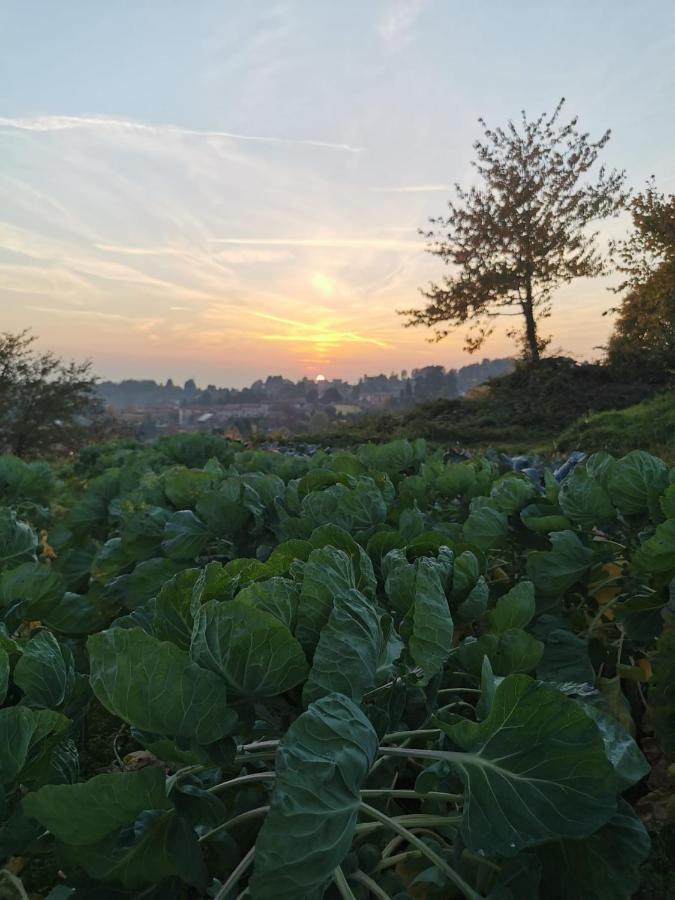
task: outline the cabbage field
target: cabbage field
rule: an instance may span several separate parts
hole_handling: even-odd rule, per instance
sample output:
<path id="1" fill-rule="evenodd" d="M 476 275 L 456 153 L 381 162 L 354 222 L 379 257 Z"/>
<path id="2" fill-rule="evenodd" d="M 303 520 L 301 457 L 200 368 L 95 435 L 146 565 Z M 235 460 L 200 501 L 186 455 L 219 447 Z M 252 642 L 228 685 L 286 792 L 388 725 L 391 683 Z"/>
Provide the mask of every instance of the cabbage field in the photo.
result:
<path id="1" fill-rule="evenodd" d="M 449 898 L 504 900 L 620 900 L 638 895 L 645 871 L 655 878 L 650 846 L 675 815 L 671 761 L 675 752 L 675 472 L 649 453 L 576 455 L 556 468 L 518 457 L 452 457 L 408 440 L 303 456 L 249 449 L 213 436 L 178 435 L 150 446 L 111 444 L 88 448 L 79 457 L 58 465 L 0 457 L 0 838 L 3 890 L 51 900 L 197 898 L 269 900 L 391 900 Z"/>

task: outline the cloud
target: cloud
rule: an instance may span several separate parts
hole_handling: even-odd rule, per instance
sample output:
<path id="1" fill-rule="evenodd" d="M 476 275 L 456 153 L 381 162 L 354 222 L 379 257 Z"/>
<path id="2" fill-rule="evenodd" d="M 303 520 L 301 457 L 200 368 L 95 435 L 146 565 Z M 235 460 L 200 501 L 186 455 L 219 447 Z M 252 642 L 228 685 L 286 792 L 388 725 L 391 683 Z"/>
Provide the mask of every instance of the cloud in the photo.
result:
<path id="1" fill-rule="evenodd" d="M 410 31 L 425 5 L 426 0 L 399 0 L 387 14 L 377 23 L 376 28 L 382 40 L 388 43 L 407 40 Z"/>
<path id="2" fill-rule="evenodd" d="M 263 246 L 286 246 L 295 247 L 328 248 L 380 249 L 385 250 L 409 248 L 413 247 L 419 250 L 420 242 L 390 239 L 348 238 L 303 238 L 299 239 L 273 238 L 211 238 L 210 243 L 240 245 Z"/>
<path id="3" fill-rule="evenodd" d="M 0 128 L 22 131 L 43 133 L 78 130 L 118 131 L 164 137 L 170 136 L 206 138 L 291 146 L 303 146 L 354 153 L 360 153 L 362 148 L 347 144 L 313 139 L 289 138 L 244 134 L 224 131 L 192 129 L 172 124 L 151 124 L 130 120 L 88 115 L 84 116 L 46 115 L 33 117 L 0 117 Z"/>
<path id="4" fill-rule="evenodd" d="M 328 320 L 324 322 L 314 322 L 310 324 L 296 320 L 275 315 L 249 310 L 250 314 L 259 318 L 290 327 L 285 334 L 267 335 L 259 335 L 259 339 L 269 341 L 277 341 L 293 343 L 308 343 L 313 344 L 317 347 L 338 347 L 345 343 L 368 344 L 381 347 L 389 346 L 383 341 L 372 337 L 368 337 L 352 331 L 341 330 L 338 323 L 333 323 Z"/>
<path id="5" fill-rule="evenodd" d="M 45 314 L 52 314 L 79 318 L 84 317 L 99 319 L 104 321 L 130 323 L 141 329 L 145 329 L 155 325 L 159 320 L 129 316 L 121 314 L 95 310 L 77 309 L 68 309 L 57 307 L 50 307 L 35 305 L 27 305 L 27 309 Z"/>
<path id="6" fill-rule="evenodd" d="M 241 250 L 228 250 L 218 251 L 216 256 L 209 259 L 211 263 L 215 261 L 231 264 L 246 264 L 288 261 L 293 258 L 291 253 L 280 251 L 259 251 L 251 249 L 243 249 Z M 142 247 L 95 243 L 95 247 L 106 252 L 115 254 L 145 257 L 176 257 L 188 259 L 195 259 L 195 250 L 173 247 Z"/>
<path id="7" fill-rule="evenodd" d="M 371 192 L 380 193 L 416 193 L 439 192 L 448 192 L 453 188 L 449 185 L 441 184 L 424 184 L 417 185 L 390 187 L 380 187 L 370 188 Z"/>

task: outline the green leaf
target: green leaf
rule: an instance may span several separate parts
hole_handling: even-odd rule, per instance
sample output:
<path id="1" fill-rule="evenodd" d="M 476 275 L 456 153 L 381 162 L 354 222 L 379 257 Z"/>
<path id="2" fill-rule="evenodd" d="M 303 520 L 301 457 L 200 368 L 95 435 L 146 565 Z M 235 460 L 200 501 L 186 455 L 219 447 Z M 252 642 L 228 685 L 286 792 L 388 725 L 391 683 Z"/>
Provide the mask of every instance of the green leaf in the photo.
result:
<path id="1" fill-rule="evenodd" d="M 9 685 L 10 669 L 10 659 L 9 655 L 5 649 L 0 647 L 0 705 L 3 703 L 6 697 Z"/>
<path id="2" fill-rule="evenodd" d="M 257 608 L 272 615 L 285 625 L 293 633 L 295 628 L 300 595 L 300 586 L 289 579 L 280 577 L 273 577 L 265 581 L 255 582 L 242 589 L 236 596 L 237 601 Z"/>
<path id="3" fill-rule="evenodd" d="M 669 519 L 657 526 L 654 534 L 642 543 L 634 555 L 632 561 L 635 567 L 640 571 L 649 575 L 664 574 L 675 574 L 675 519 Z"/>
<path id="4" fill-rule="evenodd" d="M 136 772 L 97 775 L 83 783 L 64 785 L 46 785 L 23 799 L 23 807 L 26 814 L 36 819 L 60 841 L 77 846 L 97 843 L 111 832 L 132 821 L 144 810 L 172 808 L 166 795 L 164 771 L 158 768 L 149 766 Z"/>
<path id="5" fill-rule="evenodd" d="M 449 725 L 440 723 L 442 728 L 463 752 L 437 753 L 439 759 L 446 757 L 451 771 L 458 775 L 465 787 L 462 834 L 468 848 L 484 855 L 514 856 L 523 848 L 562 837 L 583 837 L 593 833 L 611 818 L 616 806 L 613 770 L 606 757 L 602 738 L 596 726 L 574 701 L 554 689 L 543 686 L 524 675 L 514 675 L 504 679 L 496 689 L 489 715 L 480 723 L 465 720 Z"/>
<path id="6" fill-rule="evenodd" d="M 458 620 L 462 622 L 470 622 L 479 619 L 486 611 L 489 599 L 489 588 L 484 576 L 479 576 L 478 580 L 471 590 L 467 598 L 458 605 L 456 612 Z"/>
<path id="7" fill-rule="evenodd" d="M 83 496 L 71 507 L 65 517 L 65 525 L 77 536 L 90 536 L 97 533 L 107 522 L 110 501 L 120 493 L 120 469 L 112 468 L 92 480 Z"/>
<path id="8" fill-rule="evenodd" d="M 14 674 L 14 682 L 25 693 L 25 700 L 30 706 L 54 709 L 60 706 L 65 702 L 73 687 L 75 675 L 72 654 L 64 649 L 49 631 L 43 630 L 33 636 L 25 646 L 22 654 L 15 667 Z"/>
<path id="9" fill-rule="evenodd" d="M 460 662 L 468 672 L 476 676 L 481 674 L 484 658 L 488 658 L 495 675 L 504 676 L 520 673 L 527 674 L 533 671 L 539 662 L 544 651 L 544 644 L 520 628 L 510 628 L 499 634 L 485 634 L 476 639 L 470 636 L 460 645 L 459 656 Z"/>
<path id="10" fill-rule="evenodd" d="M 303 498 L 301 505 L 301 515 L 309 518 L 315 527 L 326 524 L 334 524 L 352 533 L 367 533 L 376 525 L 384 521 L 386 517 L 387 507 L 381 492 L 375 487 L 372 479 L 363 477 L 356 488 L 349 488 L 342 484 L 337 484 L 320 491 L 314 491 Z"/>
<path id="11" fill-rule="evenodd" d="M 613 765 L 618 787 L 618 792 L 623 792 L 634 785 L 649 773 L 650 766 L 634 739 L 617 720 L 614 716 L 607 713 L 590 703 L 580 699 L 576 701 L 584 711 L 596 724 L 602 736 L 607 757 Z"/>
<path id="12" fill-rule="evenodd" d="M 308 704 L 332 692 L 341 693 L 358 703 L 366 692 L 374 687 L 383 641 L 379 615 L 372 603 L 356 590 L 336 597 L 329 619 L 321 632 L 314 656 L 311 670 L 303 690 L 303 702 Z"/>
<path id="13" fill-rule="evenodd" d="M 507 537 L 508 531 L 508 521 L 506 513 L 501 510 L 488 505 L 482 505 L 473 508 L 463 525 L 463 537 L 466 542 L 484 551 L 495 549 L 503 545 Z"/>
<path id="14" fill-rule="evenodd" d="M 591 455 L 587 460 L 585 466 L 588 475 L 598 482 L 606 489 L 611 475 L 616 465 L 616 461 L 612 455 L 602 450 Z"/>
<path id="15" fill-rule="evenodd" d="M 189 649 L 193 626 L 192 604 L 194 588 L 198 580 L 203 574 L 203 570 L 192 568 L 177 573 L 163 584 L 154 601 L 153 633 L 159 640 L 172 642 L 185 651 Z"/>
<path id="16" fill-rule="evenodd" d="M 11 568 L 26 561 L 35 560 L 38 541 L 36 533 L 27 523 L 17 520 L 16 514 L 13 510 L 6 508 L 0 508 L 0 569 L 7 567 Z"/>
<path id="17" fill-rule="evenodd" d="M 565 514 L 573 521 L 585 527 L 589 528 L 594 525 L 603 524 L 613 521 L 616 517 L 616 511 L 609 496 L 600 483 L 590 476 L 587 470 L 578 466 L 562 481 L 559 497 L 559 504 Z"/>
<path id="18" fill-rule="evenodd" d="M 122 573 L 133 565 L 134 559 L 122 542 L 121 538 L 113 537 L 106 541 L 98 550 L 91 564 L 91 575 L 96 581 L 104 582 Z"/>
<path id="19" fill-rule="evenodd" d="M 12 569 L 4 572 L 0 575 L 0 605 L 6 607 L 20 601 L 26 618 L 37 620 L 42 619 L 49 614 L 51 607 L 61 599 L 65 591 L 65 582 L 63 576 L 48 564 L 36 562 L 26 562 Z"/>
<path id="20" fill-rule="evenodd" d="M 344 695 L 331 694 L 313 703 L 290 727 L 280 742 L 276 760 L 277 777 L 270 810 L 257 837 L 254 870 L 249 886 L 251 895 L 258 900 L 320 900 L 333 871 L 342 862 L 350 847 L 360 807 L 360 789 L 374 760 L 378 745 L 377 735 L 360 709 Z"/>
<path id="21" fill-rule="evenodd" d="M 675 754 L 675 628 L 665 628 L 658 641 L 655 654 L 652 660 L 653 674 L 649 689 L 649 702 L 653 710 L 655 729 L 668 753 Z"/>
<path id="22" fill-rule="evenodd" d="M 68 719 L 49 710 L 33 710 L 23 706 L 12 706 L 0 710 L 0 734 L 2 734 L 2 745 L 0 749 L 0 784 L 10 785 L 27 769 L 39 764 L 46 753 L 50 753 L 55 739 L 59 738 L 69 725 Z"/>
<path id="23" fill-rule="evenodd" d="M 552 532 L 565 530 L 571 528 L 571 521 L 565 516 L 557 505 L 541 501 L 527 506 L 520 512 L 520 520 L 527 529 L 536 533 L 548 534 Z"/>
<path id="24" fill-rule="evenodd" d="M 595 682 L 595 673 L 589 658 L 587 642 L 566 629 L 556 629 L 550 631 L 545 638 L 544 653 L 540 663 L 537 668 L 537 677 L 542 680 L 561 684 L 568 683 L 578 684 Z"/>
<path id="25" fill-rule="evenodd" d="M 316 548 L 330 546 L 344 551 L 352 559 L 356 588 L 368 598 L 374 598 L 377 590 L 377 582 L 370 557 L 361 545 L 357 543 L 347 531 L 335 525 L 324 525 L 315 529 L 310 536 L 310 543 Z"/>
<path id="26" fill-rule="evenodd" d="M 136 889 L 146 885 L 160 885 L 164 880 L 175 876 L 196 887 L 201 895 L 205 893 L 207 875 L 196 836 L 190 825 L 170 812 L 155 816 L 145 813 L 143 822 L 134 827 L 135 832 L 141 831 L 141 839 L 131 846 L 111 835 L 98 844 L 75 847 L 71 845 L 61 849 L 62 854 L 71 867 L 84 870 L 94 879 L 107 882 L 120 883 L 127 889 Z M 157 898 L 166 896 L 166 886 L 162 883 Z"/>
<path id="27" fill-rule="evenodd" d="M 95 596 L 83 595 L 66 591 L 59 600 L 53 602 L 48 609 L 41 608 L 40 615 L 35 616 L 51 629 L 62 634 L 75 636 L 89 634 L 102 628 L 110 622 L 111 614 Z M 32 618 L 35 611 L 30 602 L 24 602 L 21 611 L 24 618 Z"/>
<path id="28" fill-rule="evenodd" d="M 550 597 L 562 594 L 585 574 L 596 560 L 593 551 L 585 547 L 575 533 L 571 531 L 552 532 L 550 539 L 553 548 L 549 551 L 535 551 L 529 554 L 526 566 L 527 574 L 537 590 L 544 596 Z"/>
<path id="29" fill-rule="evenodd" d="M 535 615 L 535 598 L 534 585 L 528 581 L 520 581 L 497 601 L 495 609 L 491 611 L 489 619 L 491 627 L 495 632 L 502 632 L 512 628 L 525 628 Z"/>
<path id="30" fill-rule="evenodd" d="M 301 646 L 284 624 L 271 614 L 236 599 L 225 603 L 212 600 L 201 606 L 196 615 L 190 655 L 201 666 L 222 677 L 231 691 L 237 696 L 251 699 L 256 698 L 272 697 L 290 690 L 306 678 L 308 666 Z"/>
<path id="31" fill-rule="evenodd" d="M 191 738 L 202 744 L 209 744 L 227 735 L 236 722 L 236 714 L 227 708 L 225 685 L 220 677 L 200 667 L 183 651 L 169 642 L 160 642 L 138 628 L 112 629 L 89 637 L 87 644 L 90 657 L 92 691 L 107 710 L 143 731 L 164 735 Z"/>
<path id="32" fill-rule="evenodd" d="M 164 531 L 164 539 L 161 544 L 163 552 L 170 558 L 191 560 L 199 556 L 212 538 L 205 524 L 190 510 L 183 510 L 175 513 L 166 524 Z"/>
<path id="33" fill-rule="evenodd" d="M 666 464 L 658 458 L 640 450 L 633 450 L 617 461 L 608 476 L 607 489 L 614 505 L 625 514 L 637 514 L 649 512 L 650 498 L 659 496 L 665 489 L 668 483 L 668 470 Z"/>
<path id="34" fill-rule="evenodd" d="M 499 645 L 494 664 L 494 671 L 496 675 L 503 676 L 520 673 L 526 674 L 532 672 L 537 666 L 541 659 L 544 652 L 544 644 L 522 629 L 518 628 L 510 628 L 499 635 Z"/>
<path id="35" fill-rule="evenodd" d="M 582 840 L 564 840 L 552 842 L 537 849 L 537 854 L 543 865 L 542 895 L 549 900 L 630 900 L 635 896 L 640 884 L 640 867 L 649 854 L 651 842 L 643 824 L 625 801 L 620 800 L 616 812 L 610 821 L 595 833 Z"/>
<path id="36" fill-rule="evenodd" d="M 454 563 L 452 571 L 452 589 L 450 595 L 453 602 L 457 604 L 467 597 L 473 587 L 476 583 L 481 573 L 479 560 L 472 551 L 465 550 L 454 559 Z"/>
<path id="37" fill-rule="evenodd" d="M 157 594 L 164 582 L 178 572 L 183 567 L 180 562 L 160 557 L 143 561 L 135 566 L 128 579 L 128 590 L 127 605 L 134 608 L 142 605 Z"/>
<path id="38" fill-rule="evenodd" d="M 436 562 L 422 556 L 414 564 L 414 584 L 411 603 L 401 626 L 401 635 L 405 638 L 410 655 L 416 666 L 421 669 L 426 683 L 435 676 L 442 668 L 452 649 L 454 626 Z"/>
<path id="39" fill-rule="evenodd" d="M 515 514 L 533 500 L 537 495 L 537 490 L 531 480 L 525 476 L 513 472 L 501 477 L 494 483 L 490 492 L 490 496 L 501 510 L 508 514 Z"/>
<path id="40" fill-rule="evenodd" d="M 313 653 L 321 630 L 328 620 L 336 596 L 347 592 L 356 586 L 351 558 L 343 551 L 330 547 L 313 550 L 304 566 L 297 616 L 296 635 L 308 657 Z"/>
<path id="41" fill-rule="evenodd" d="M 277 545 L 267 559 L 267 563 L 272 567 L 278 575 L 287 575 L 292 564 L 297 559 L 306 561 L 313 548 L 309 541 L 301 540 L 289 540 Z"/>
<path id="42" fill-rule="evenodd" d="M 150 506 L 145 508 L 131 510 L 123 514 L 120 526 L 120 538 L 127 554 L 134 559 L 139 561 L 159 555 L 165 526 L 172 514 L 161 506 Z"/>
<path id="43" fill-rule="evenodd" d="M 671 483 L 660 498 L 660 503 L 661 509 L 666 518 L 670 518 L 675 519 L 675 483 Z"/>
<path id="44" fill-rule="evenodd" d="M 189 469 L 184 466 L 175 466 L 164 471 L 164 489 L 168 499 L 176 509 L 181 510 L 194 509 L 199 497 L 215 485 L 216 479 L 212 473 L 198 469 Z"/>

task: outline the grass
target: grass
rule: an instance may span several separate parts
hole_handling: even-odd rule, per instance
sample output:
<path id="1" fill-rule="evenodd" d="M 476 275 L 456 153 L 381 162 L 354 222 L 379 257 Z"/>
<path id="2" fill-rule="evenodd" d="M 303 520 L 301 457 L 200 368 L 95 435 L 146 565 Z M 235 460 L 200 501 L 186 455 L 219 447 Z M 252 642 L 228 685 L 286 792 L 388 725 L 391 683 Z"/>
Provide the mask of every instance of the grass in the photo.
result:
<path id="1" fill-rule="evenodd" d="M 585 414 L 563 428 L 552 428 L 549 420 L 546 425 L 524 424 L 517 421 L 508 426 L 503 420 L 508 417 L 507 409 L 498 417 L 479 403 L 463 400 L 441 400 L 424 404 L 407 411 L 363 416 L 352 422 L 314 434 L 296 436 L 297 441 L 336 447 L 347 447 L 362 442 L 384 442 L 401 437 L 427 439 L 432 446 L 480 451 L 490 448 L 512 455 L 535 452 L 544 455 L 558 454 L 580 449 L 589 452 L 604 450 L 620 456 L 634 449 L 644 449 L 675 465 L 675 392 L 669 391 L 624 408 Z M 536 420 L 536 408 L 530 414 Z"/>
<path id="2" fill-rule="evenodd" d="M 557 449 L 564 451 L 582 449 L 588 452 L 603 450 L 620 456 L 634 449 L 643 449 L 661 457 L 670 463 L 675 463 L 675 392 L 670 391 L 621 410 L 610 410 L 582 417 L 566 429 L 555 442 Z"/>

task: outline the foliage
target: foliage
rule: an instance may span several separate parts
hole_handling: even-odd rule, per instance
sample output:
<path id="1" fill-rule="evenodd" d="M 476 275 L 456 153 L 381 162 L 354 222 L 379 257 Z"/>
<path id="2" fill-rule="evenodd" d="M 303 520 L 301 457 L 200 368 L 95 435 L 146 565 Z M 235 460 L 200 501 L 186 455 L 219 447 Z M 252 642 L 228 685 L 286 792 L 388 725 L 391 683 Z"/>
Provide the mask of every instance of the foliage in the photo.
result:
<path id="1" fill-rule="evenodd" d="M 591 434 L 586 444 L 585 423 L 594 421 L 594 414 L 606 410 L 618 411 L 653 397 L 660 385 L 645 381 L 618 367 L 588 363 L 580 364 L 566 357 L 545 357 L 535 366 L 520 362 L 512 373 L 491 381 L 480 395 L 447 400 L 441 399 L 398 413 L 389 412 L 360 418 L 352 424 L 311 436 L 312 440 L 333 446 L 345 446 L 361 441 L 387 441 L 395 437 L 417 437 L 461 448 L 472 447 L 531 451 L 533 444 L 548 447 L 604 449 L 625 453 L 636 445 L 662 453 L 673 429 L 656 417 L 641 416 L 638 406 L 635 411 L 643 419 L 640 433 L 633 432 L 623 442 L 605 447 L 595 445 Z M 657 408 L 664 412 L 671 401 L 666 397 Z M 577 428 L 584 437 L 570 442 Z M 562 432 L 565 438 L 558 443 L 558 437 Z M 621 442 L 621 434 L 613 435 Z"/>
<path id="2" fill-rule="evenodd" d="M 627 239 L 613 243 L 612 251 L 617 267 L 624 279 L 616 290 L 627 291 L 618 310 L 618 314 L 608 348 L 608 360 L 612 365 L 643 373 L 646 367 L 655 380 L 663 382 L 675 370 L 675 195 L 666 196 L 658 191 L 652 178 L 648 183 L 644 191 L 634 196 L 630 205 L 634 229 Z"/>
<path id="3" fill-rule="evenodd" d="M 34 337 L 25 332 L 16 334 L 2 333 L 0 337 L 0 447 L 19 456 L 52 453 L 58 448 L 69 449 L 81 442 L 83 430 L 83 418 L 99 412 L 95 394 L 95 382 L 90 363 L 66 363 L 50 352 L 39 352 L 33 349 Z"/>
<path id="4" fill-rule="evenodd" d="M 240 448 L 205 436 L 147 446 L 111 445 L 83 454 L 74 468 L 93 472 L 89 480 L 0 460 L 8 505 L 0 511 L 0 758 L 2 854 L 26 860 L 25 879 L 50 854 L 61 873 L 58 896 L 268 898 L 490 897 L 627 898 L 637 890 L 651 841 L 632 804 L 647 795 L 650 767 L 641 745 L 673 753 L 672 645 L 675 579 L 675 474 L 658 458 L 637 449 L 618 459 L 604 452 L 551 469 L 479 457 L 452 462 L 417 439 L 304 457 Z M 85 724 L 103 717 L 111 745 L 95 769 Z"/>
<path id="5" fill-rule="evenodd" d="M 437 326 L 436 336 L 439 340 L 455 328 L 470 324 L 466 345 L 469 353 L 479 349 L 494 329 L 494 320 L 501 315 L 524 317 L 524 333 L 518 334 L 525 358 L 536 362 L 548 342 L 539 332 L 539 320 L 549 315 L 551 296 L 558 286 L 578 278 L 600 275 L 605 268 L 596 244 L 596 233 L 588 233 L 587 226 L 619 211 L 625 199 L 623 173 L 600 168 L 593 181 L 583 182 L 611 136 L 608 130 L 595 142 L 577 128 L 577 117 L 559 125 L 564 99 L 552 113 L 529 120 L 524 111 L 520 128 L 510 121 L 505 128 L 489 129 L 481 119 L 485 140 L 474 143 L 477 159 L 473 164 L 480 182 L 468 190 L 456 186 L 457 202 L 449 202 L 449 214 L 430 220 L 433 227 L 427 234 L 429 252 L 457 268 L 456 274 L 445 277 L 441 285 L 432 284 L 423 294 L 429 302 L 424 309 L 407 311 L 409 325 Z"/>
<path id="6" fill-rule="evenodd" d="M 621 410 L 609 410 L 584 417 L 563 431 L 556 443 L 561 451 L 583 448 L 593 451 L 602 450 L 619 454 L 628 452 L 632 448 L 638 446 L 658 452 L 669 462 L 675 464 L 675 395 L 670 391 Z"/>

